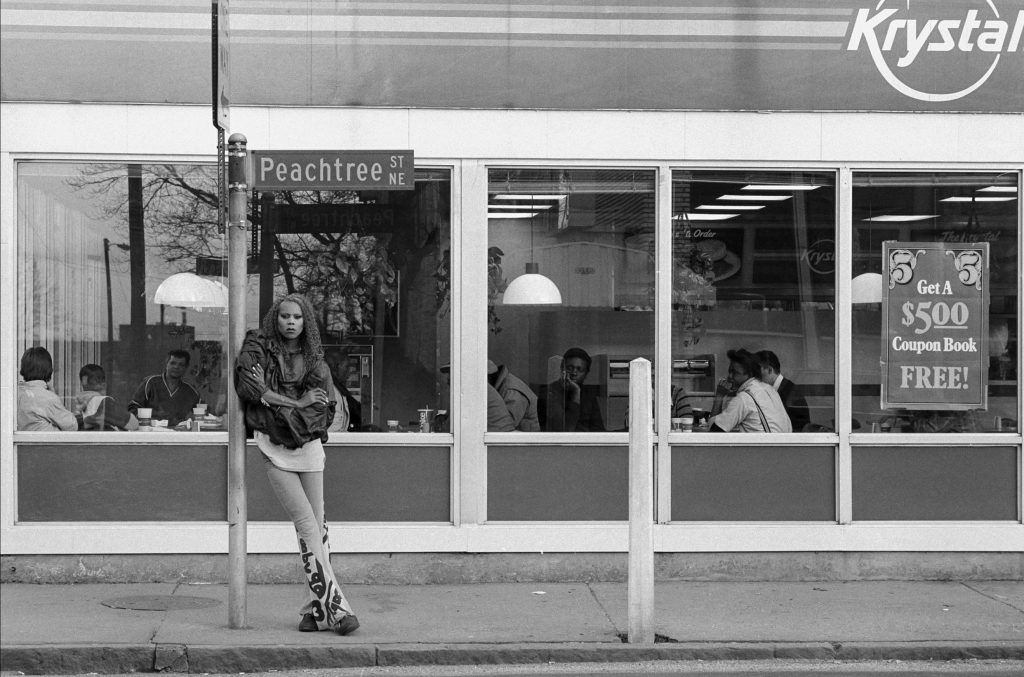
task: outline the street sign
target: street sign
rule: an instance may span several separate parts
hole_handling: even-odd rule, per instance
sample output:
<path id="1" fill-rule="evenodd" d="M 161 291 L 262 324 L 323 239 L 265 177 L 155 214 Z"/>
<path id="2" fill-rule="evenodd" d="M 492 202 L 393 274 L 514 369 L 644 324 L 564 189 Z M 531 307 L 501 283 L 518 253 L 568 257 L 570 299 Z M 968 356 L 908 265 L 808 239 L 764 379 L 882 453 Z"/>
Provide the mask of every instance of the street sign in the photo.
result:
<path id="1" fill-rule="evenodd" d="M 989 272 L 989 243 L 899 242 L 883 242 L 883 303 L 881 408 L 942 410 L 987 409 Z"/>
<path id="2" fill-rule="evenodd" d="M 271 191 L 292 190 L 415 190 L 413 150 L 296 151 L 252 151 L 252 185 L 255 190 Z"/>

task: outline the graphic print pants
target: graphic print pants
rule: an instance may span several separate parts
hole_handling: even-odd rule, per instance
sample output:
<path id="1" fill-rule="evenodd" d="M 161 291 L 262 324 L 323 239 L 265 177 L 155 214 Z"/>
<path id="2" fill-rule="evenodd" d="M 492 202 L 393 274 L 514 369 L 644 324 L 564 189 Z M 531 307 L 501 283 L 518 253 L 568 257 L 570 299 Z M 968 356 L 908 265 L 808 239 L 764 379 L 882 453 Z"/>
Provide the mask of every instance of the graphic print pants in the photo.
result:
<path id="1" fill-rule="evenodd" d="M 328 529 L 324 516 L 323 489 L 323 472 L 293 472 L 279 469 L 264 457 L 269 481 L 278 499 L 295 526 L 308 590 L 307 599 L 300 609 L 300 616 L 308 613 L 312 614 L 320 629 L 331 629 L 344 616 L 352 612 L 331 567 Z"/>

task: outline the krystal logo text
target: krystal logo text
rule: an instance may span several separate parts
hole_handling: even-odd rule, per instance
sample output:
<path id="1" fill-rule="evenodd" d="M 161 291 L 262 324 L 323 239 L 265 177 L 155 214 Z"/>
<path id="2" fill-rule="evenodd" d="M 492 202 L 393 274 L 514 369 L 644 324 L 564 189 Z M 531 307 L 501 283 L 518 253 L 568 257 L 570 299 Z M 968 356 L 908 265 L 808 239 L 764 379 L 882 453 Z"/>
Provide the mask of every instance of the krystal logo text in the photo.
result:
<path id="1" fill-rule="evenodd" d="M 898 8 L 886 8 L 887 0 L 880 0 L 873 10 L 862 8 L 858 10 L 846 47 L 847 51 L 857 51 L 864 47 L 868 50 L 878 71 L 892 87 L 905 95 L 921 101 L 944 102 L 961 98 L 980 88 L 996 69 L 1003 53 L 1013 53 L 1020 50 L 1024 25 L 1024 10 L 1019 10 L 1011 22 L 1001 19 L 993 0 L 985 0 L 991 17 L 980 18 L 978 9 L 969 9 L 959 18 L 939 18 L 923 16 L 915 18 L 908 18 L 910 2 L 906 6 L 908 11 L 903 15 Z M 911 66 L 924 52 L 990 52 L 993 57 L 985 72 L 974 82 L 953 92 L 926 92 L 912 86 L 894 72 L 885 59 L 885 52 L 895 52 L 899 57 L 895 68 L 902 69 Z"/>

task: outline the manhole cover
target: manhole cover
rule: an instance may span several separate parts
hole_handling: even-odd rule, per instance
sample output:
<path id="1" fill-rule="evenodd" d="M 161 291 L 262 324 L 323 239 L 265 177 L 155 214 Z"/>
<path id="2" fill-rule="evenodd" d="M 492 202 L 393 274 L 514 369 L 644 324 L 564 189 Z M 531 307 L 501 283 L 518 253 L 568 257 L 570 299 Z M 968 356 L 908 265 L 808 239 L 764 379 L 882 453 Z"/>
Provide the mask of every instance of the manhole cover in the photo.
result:
<path id="1" fill-rule="evenodd" d="M 170 595 L 142 595 L 134 596 L 119 597 L 101 601 L 102 604 L 111 608 L 138 610 L 154 610 L 161 611 L 206 608 L 222 603 L 215 599 L 203 597 Z"/>

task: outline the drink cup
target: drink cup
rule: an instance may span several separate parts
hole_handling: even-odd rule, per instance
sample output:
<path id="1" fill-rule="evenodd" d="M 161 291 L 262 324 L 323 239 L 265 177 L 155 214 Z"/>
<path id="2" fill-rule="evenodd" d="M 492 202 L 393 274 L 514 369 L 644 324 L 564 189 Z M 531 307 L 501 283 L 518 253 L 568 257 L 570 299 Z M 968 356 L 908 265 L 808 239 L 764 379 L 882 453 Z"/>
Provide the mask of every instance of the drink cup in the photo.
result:
<path id="1" fill-rule="evenodd" d="M 683 432 L 692 432 L 693 428 L 693 423 L 694 421 L 693 416 L 684 416 L 680 418 L 681 422 L 681 428 Z"/>
<path id="2" fill-rule="evenodd" d="M 193 411 L 198 414 L 204 416 L 206 415 L 208 406 L 206 403 L 200 403 L 196 405 Z"/>
<path id="3" fill-rule="evenodd" d="M 138 418 L 140 426 L 150 426 L 152 417 L 152 408 L 141 408 L 141 406 L 138 410 Z"/>
<path id="4" fill-rule="evenodd" d="M 388 432 L 399 432 L 399 420 L 387 420 Z"/>
<path id="5" fill-rule="evenodd" d="M 671 430 L 674 432 L 681 432 L 683 429 L 683 419 L 677 417 L 671 419 Z"/>
<path id="6" fill-rule="evenodd" d="M 420 432 L 427 433 L 431 432 L 432 412 L 435 410 L 428 408 L 418 409 L 419 417 L 419 428 Z"/>

